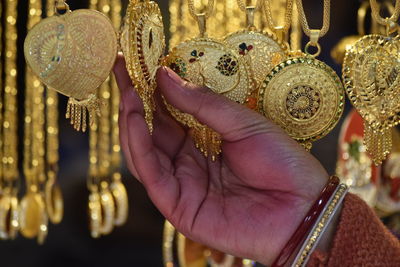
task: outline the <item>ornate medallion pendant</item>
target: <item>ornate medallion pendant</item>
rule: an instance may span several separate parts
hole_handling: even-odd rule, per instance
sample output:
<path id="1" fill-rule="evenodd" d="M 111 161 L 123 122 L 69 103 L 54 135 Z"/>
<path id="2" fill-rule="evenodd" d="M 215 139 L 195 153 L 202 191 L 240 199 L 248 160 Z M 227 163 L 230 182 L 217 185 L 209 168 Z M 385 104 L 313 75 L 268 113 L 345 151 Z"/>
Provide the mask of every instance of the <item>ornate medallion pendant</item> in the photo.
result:
<path id="1" fill-rule="evenodd" d="M 165 64 L 177 73 L 182 78 L 192 83 L 202 86 L 206 86 L 216 93 L 221 94 L 234 101 L 241 104 L 245 103 L 250 91 L 254 88 L 249 69 L 237 54 L 222 43 L 212 39 L 206 38 L 196 38 L 180 44 L 172 50 L 165 60 Z M 213 160 L 221 151 L 220 145 L 221 141 L 220 136 L 206 126 L 199 123 L 193 116 L 181 112 L 169 105 L 167 105 L 173 116 L 180 122 L 193 129 L 193 137 L 197 147 L 203 152 L 205 156 L 210 156 Z"/>
<path id="2" fill-rule="evenodd" d="M 347 51 L 343 66 L 343 78 L 349 99 L 360 114 L 364 120 L 364 141 L 368 151 L 371 155 L 375 164 L 380 164 L 387 156 L 390 153 L 392 145 L 392 135 L 391 128 L 400 123 L 400 81 L 399 77 L 400 67 L 400 59 L 399 55 L 400 47 L 399 37 L 395 38 L 372 34 L 365 36 L 355 43 L 352 48 Z"/>
<path id="3" fill-rule="evenodd" d="M 265 78 L 276 65 L 286 59 L 288 48 L 279 42 L 275 35 L 256 31 L 247 30 L 243 30 L 231 34 L 225 37 L 224 41 L 229 48 L 237 52 L 245 63 L 250 67 L 251 75 L 255 85 L 254 92 L 250 92 L 251 94 L 247 100 L 248 107 L 254 109 L 256 108 L 256 89 L 260 87 Z"/>
<path id="4" fill-rule="evenodd" d="M 38 23 L 28 34 L 25 41 L 24 49 L 26 61 L 38 77 L 44 84 L 69 97 L 67 116 L 76 129 L 86 131 L 86 115 L 88 110 L 90 121 L 95 115 L 100 113 L 99 106 L 99 101 L 96 96 L 96 90 L 107 78 L 113 66 L 117 52 L 117 39 L 115 31 L 109 19 L 103 14 L 98 11 L 86 10 L 68 11 L 63 15 L 59 15 L 47 18 Z"/>
<path id="5" fill-rule="evenodd" d="M 308 150 L 311 148 L 311 142 L 315 141 L 323 137 L 332 130 L 339 120 L 343 112 L 344 104 L 344 91 L 340 80 L 336 73 L 328 66 L 322 62 L 310 56 L 303 56 L 305 57 L 290 58 L 276 66 L 267 77 L 259 90 L 258 105 L 260 112 L 273 121 L 286 131 L 289 135 L 300 143 Z"/>
<path id="6" fill-rule="evenodd" d="M 141 2 L 131 1 L 128 7 L 124 25 L 121 36 L 121 46 L 126 59 L 127 69 L 139 95 L 143 102 L 145 113 L 145 118 L 151 133 L 153 130 L 153 113 L 155 109 L 155 105 L 153 97 L 156 86 L 156 73 L 161 63 L 165 47 L 165 41 L 164 28 L 161 13 L 158 5 L 152 1 L 145 1 Z"/>

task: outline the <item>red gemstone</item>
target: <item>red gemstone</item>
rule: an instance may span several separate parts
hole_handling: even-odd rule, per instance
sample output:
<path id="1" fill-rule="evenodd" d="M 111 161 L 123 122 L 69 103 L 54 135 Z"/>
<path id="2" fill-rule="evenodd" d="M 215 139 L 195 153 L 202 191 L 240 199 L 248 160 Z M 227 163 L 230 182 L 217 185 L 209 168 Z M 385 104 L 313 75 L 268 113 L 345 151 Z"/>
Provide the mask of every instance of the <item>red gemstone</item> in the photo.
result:
<path id="1" fill-rule="evenodd" d="M 192 58 L 188 61 L 191 63 L 195 62 L 197 60 L 194 58 Z"/>
<path id="2" fill-rule="evenodd" d="M 253 49 L 253 47 L 254 46 L 250 45 L 247 47 L 249 51 Z"/>

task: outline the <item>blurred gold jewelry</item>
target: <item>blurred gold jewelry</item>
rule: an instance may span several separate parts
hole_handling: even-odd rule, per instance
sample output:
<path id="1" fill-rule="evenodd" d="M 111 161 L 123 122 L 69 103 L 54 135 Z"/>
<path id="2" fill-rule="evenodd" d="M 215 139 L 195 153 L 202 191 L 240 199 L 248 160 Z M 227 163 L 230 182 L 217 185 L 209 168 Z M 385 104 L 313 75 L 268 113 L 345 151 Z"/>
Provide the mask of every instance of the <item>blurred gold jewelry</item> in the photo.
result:
<path id="1" fill-rule="evenodd" d="M 47 213 L 49 218 L 52 223 L 57 224 L 61 222 L 63 217 L 64 209 L 63 197 L 62 194 L 61 189 L 57 183 L 56 185 L 55 179 L 56 181 L 55 174 L 53 173 L 48 173 L 48 179 L 45 185 L 45 200 Z"/>
<path id="2" fill-rule="evenodd" d="M 180 267 L 206 267 L 210 265 L 215 267 L 219 266 L 234 267 L 232 266 L 249 267 L 253 267 L 256 262 L 245 259 L 240 260 L 226 254 L 222 263 L 218 263 L 211 258 L 211 253 L 207 247 L 203 245 L 190 240 L 176 230 L 172 224 L 165 220 L 163 235 L 163 257 L 164 267 L 172 267 L 177 266 L 173 263 L 178 262 Z M 177 252 L 177 260 L 174 256 L 175 248 Z"/>
<path id="3" fill-rule="evenodd" d="M 117 50 L 117 40 L 115 32 L 108 18 L 99 12 L 88 10 L 79 10 L 71 12 L 65 1 L 56 1 L 56 16 L 44 19 L 30 30 L 25 41 L 24 51 L 27 62 L 43 83 L 63 94 L 70 97 L 67 111 L 67 115 L 76 130 L 85 129 L 86 117 L 86 111 L 89 111 L 89 118 L 93 118 L 99 109 L 99 102 L 93 95 L 96 89 L 102 84 L 109 74 L 116 58 Z M 61 14 L 64 10 L 66 14 Z"/>
<path id="4" fill-rule="evenodd" d="M 348 96 L 353 105 L 364 119 L 364 142 L 370 155 L 376 165 L 380 165 L 390 152 L 392 147 L 392 133 L 391 128 L 400 123 L 400 98 L 398 92 L 399 82 L 398 77 L 400 65 L 399 60 L 399 36 L 393 37 L 390 34 L 398 28 L 397 21 L 400 14 L 400 1 L 397 0 L 393 14 L 390 18 L 383 19 L 379 14 L 380 8 L 375 0 L 371 0 L 371 8 L 374 19 L 379 23 L 386 26 L 387 31 L 387 35 L 371 34 L 365 36 L 355 43 L 351 49 L 347 51 L 344 61 L 343 68 L 343 78 Z"/>
<path id="5" fill-rule="evenodd" d="M 156 73 L 160 65 L 161 59 L 163 57 L 165 46 L 164 28 L 160 9 L 157 3 L 147 0 L 141 1 L 131 1 L 129 4 L 125 21 L 125 33 L 122 34 L 127 38 L 127 42 L 121 42 L 122 47 L 126 60 L 127 68 L 136 90 L 143 102 L 146 122 L 151 133 L 153 130 L 153 113 L 155 109 L 155 105 L 153 97 L 156 86 Z"/>
<path id="6" fill-rule="evenodd" d="M 90 222 L 89 223 L 91 235 L 94 238 L 99 238 L 101 234 L 102 214 L 101 202 L 101 198 L 99 192 L 95 190 L 92 190 L 89 196 L 88 210 L 89 212 L 89 218 Z"/>
<path id="7" fill-rule="evenodd" d="M 29 186 L 29 191 L 22 199 L 20 203 L 19 209 L 20 227 L 20 231 L 23 236 L 27 238 L 33 238 L 38 237 L 40 231 L 43 224 L 43 217 L 46 212 L 45 209 L 45 205 L 42 196 L 38 193 L 36 188 L 31 188 L 34 186 Z"/>
<path id="8" fill-rule="evenodd" d="M 100 195 L 100 200 L 102 211 L 102 215 L 103 213 L 100 229 L 101 234 L 107 235 L 108 234 L 112 231 L 114 227 L 115 209 L 114 199 L 108 187 L 108 183 L 104 181 L 103 181 L 100 186 L 101 186 Z"/>
<path id="9" fill-rule="evenodd" d="M 249 107 L 255 109 L 256 100 L 256 95 L 252 94 L 258 89 L 266 75 L 271 71 L 274 66 L 286 58 L 286 51 L 287 49 L 275 35 L 260 31 L 256 29 L 254 21 L 255 12 L 261 9 L 262 3 L 263 0 L 257 0 L 256 6 L 246 6 L 243 0 L 238 0 L 238 4 L 243 12 L 245 12 L 247 18 L 246 22 L 247 24 L 246 29 L 235 32 L 230 34 L 224 38 L 224 41 L 228 47 L 242 57 L 242 60 L 249 68 L 253 82 L 253 92 L 248 92 L 248 97 L 246 101 Z"/>
<path id="10" fill-rule="evenodd" d="M 182 78 L 200 86 L 205 86 L 217 93 L 221 94 L 234 101 L 243 104 L 254 87 L 249 68 L 237 55 L 222 42 L 207 37 L 206 26 L 206 20 L 211 16 L 212 12 L 213 3 L 208 3 L 205 13 L 196 14 L 193 0 L 188 0 L 190 13 L 197 22 L 199 29 L 199 37 L 185 41 L 174 48 L 165 59 L 164 64 L 168 66 Z M 168 109 L 177 121 L 193 129 L 192 134 L 195 143 L 198 148 L 207 158 L 209 155 L 212 160 L 216 160 L 217 155 L 221 153 L 221 139 L 220 135 L 208 127 L 198 122 L 193 116 L 181 112 L 170 105 L 166 104 Z"/>
<path id="11" fill-rule="evenodd" d="M 118 172 L 113 175 L 113 180 L 110 186 L 111 193 L 112 193 L 115 204 L 115 216 L 114 223 L 116 226 L 120 226 L 126 223 L 128 216 L 129 207 L 127 191 L 124 185 L 121 181 L 121 176 Z"/>
<path id="12" fill-rule="evenodd" d="M 331 52 L 331 56 L 337 64 L 342 64 L 345 56 L 346 51 L 352 47 L 358 40 L 366 34 L 365 27 L 365 23 L 367 14 L 370 7 L 369 0 L 362 2 L 362 3 L 358 10 L 357 15 L 358 16 L 357 23 L 358 35 L 347 36 L 341 39 L 334 47 Z M 370 33 L 377 33 L 377 24 L 376 20 L 372 16 L 371 12 L 371 22 Z"/>
<path id="13" fill-rule="evenodd" d="M 18 218 L 18 201 L 17 197 L 12 195 L 12 193 L 7 190 L 0 199 L 0 239 L 15 239 L 17 234 L 19 225 Z"/>
<path id="14" fill-rule="evenodd" d="M 310 30 L 304 16 L 304 12 L 301 1 L 297 0 L 297 5 L 302 18 L 302 24 L 305 34 L 310 36 L 310 41 L 306 47 L 306 55 L 290 58 L 276 66 L 266 78 L 259 92 L 259 108 L 260 112 L 280 126 L 294 139 L 304 146 L 307 150 L 311 149 L 311 142 L 315 141 L 323 137 L 332 130 L 339 120 L 344 108 L 344 96 L 343 87 L 338 76 L 330 67 L 314 58 L 320 53 L 320 46 L 317 40 L 326 33 L 329 27 L 329 16 L 330 4 L 329 0 L 324 0 L 324 22 L 321 30 Z M 311 55 L 309 51 L 310 46 L 317 47 L 317 52 Z"/>

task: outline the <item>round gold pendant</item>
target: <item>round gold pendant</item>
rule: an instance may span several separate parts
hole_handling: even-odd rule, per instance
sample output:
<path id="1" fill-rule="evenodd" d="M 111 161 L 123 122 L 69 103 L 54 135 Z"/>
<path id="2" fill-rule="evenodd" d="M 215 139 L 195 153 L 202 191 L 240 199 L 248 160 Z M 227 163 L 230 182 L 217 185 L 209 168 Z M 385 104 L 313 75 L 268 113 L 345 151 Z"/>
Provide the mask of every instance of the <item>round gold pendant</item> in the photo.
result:
<path id="1" fill-rule="evenodd" d="M 284 45 L 279 42 L 275 35 L 267 33 L 246 30 L 242 30 L 231 34 L 225 37 L 224 40 L 228 47 L 234 51 L 242 57 L 244 62 L 250 67 L 252 77 L 255 83 L 255 88 L 259 88 L 266 76 L 272 69 L 276 65 L 286 59 L 287 49 Z"/>
<path id="2" fill-rule="evenodd" d="M 63 217 L 64 209 L 64 205 L 62 193 L 60 186 L 58 184 L 57 185 L 53 179 L 49 179 L 46 184 L 45 189 L 45 200 L 47 213 L 51 222 L 54 224 L 57 224 L 61 222 Z"/>
<path id="3" fill-rule="evenodd" d="M 136 2 L 132 0 L 128 7 L 124 25 L 122 29 L 121 38 L 121 46 L 126 59 L 127 67 L 128 71 L 137 91 L 143 102 L 145 111 L 146 121 L 152 133 L 153 127 L 152 123 L 153 117 L 153 112 L 155 108 L 153 97 L 154 92 L 157 85 L 155 79 L 165 47 L 165 41 L 164 28 L 160 9 L 158 5 L 152 1 Z"/>
<path id="4" fill-rule="evenodd" d="M 311 142 L 322 138 L 332 130 L 339 120 L 343 112 L 344 104 L 344 91 L 340 79 L 332 69 L 322 62 L 317 60 L 312 57 L 300 57 L 288 59 L 275 67 L 265 80 L 259 91 L 259 108 L 262 113 L 281 127 L 293 138 L 303 144 L 307 148 L 311 148 Z"/>
<path id="5" fill-rule="evenodd" d="M 363 37 L 358 41 L 347 51 L 343 66 L 343 78 L 349 99 L 362 117 L 365 123 L 365 130 L 364 141 L 368 151 L 372 156 L 374 163 L 378 165 L 382 162 L 391 151 L 392 143 L 392 135 L 391 128 L 400 123 L 400 96 L 399 91 L 400 81 L 399 77 L 400 69 L 400 62 L 399 58 L 400 46 L 399 37 L 392 38 L 374 34 Z"/>
<path id="6" fill-rule="evenodd" d="M 45 205 L 43 199 L 40 194 L 31 192 L 30 192 L 21 200 L 19 213 L 20 215 L 20 231 L 23 236 L 27 238 L 34 238 L 38 236 L 41 229 L 42 224 L 43 214 L 45 214 Z"/>
<path id="7" fill-rule="evenodd" d="M 108 188 L 107 189 L 106 187 L 101 189 L 100 196 L 100 202 L 103 216 L 102 217 L 102 221 L 100 227 L 100 233 L 106 235 L 110 233 L 111 233 L 114 228 L 115 208 L 114 200 L 112 195 Z"/>
<path id="8" fill-rule="evenodd" d="M 77 129 L 78 119 L 80 124 L 83 119 L 83 112 L 74 106 L 82 106 L 88 109 L 92 117 L 96 109 L 92 106 L 97 102 L 94 101 L 96 90 L 107 78 L 114 64 L 117 52 L 117 40 L 115 31 L 109 19 L 103 14 L 98 11 L 86 10 L 69 11 L 62 15 L 49 17 L 43 20 L 32 28 L 27 35 L 24 46 L 25 59 L 33 71 L 44 84 L 69 97 L 73 98 L 75 102 L 71 104 L 77 114 L 71 118 Z"/>

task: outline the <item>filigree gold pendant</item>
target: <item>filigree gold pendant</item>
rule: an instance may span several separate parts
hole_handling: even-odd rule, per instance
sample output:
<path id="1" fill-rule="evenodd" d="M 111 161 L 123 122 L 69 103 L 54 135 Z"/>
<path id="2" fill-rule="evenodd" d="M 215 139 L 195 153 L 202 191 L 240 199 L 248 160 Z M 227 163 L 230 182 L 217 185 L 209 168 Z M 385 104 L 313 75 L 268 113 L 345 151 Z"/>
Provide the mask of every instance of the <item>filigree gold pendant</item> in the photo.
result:
<path id="1" fill-rule="evenodd" d="M 99 106 L 99 101 L 96 96 L 96 90 L 107 78 L 113 66 L 117 52 L 117 39 L 115 31 L 109 19 L 99 11 L 85 10 L 68 11 L 63 15 L 58 15 L 44 19 L 34 27 L 28 34 L 25 41 L 24 49 L 26 61 L 38 77 L 44 84 L 69 97 L 67 116 L 76 129 L 86 131 L 86 115 L 88 110 L 90 121 L 95 115 L 100 113 Z"/>
<path id="2" fill-rule="evenodd" d="M 303 56 L 305 57 L 290 58 L 276 66 L 266 78 L 259 91 L 259 102 L 258 107 L 261 113 L 273 121 L 286 131 L 289 135 L 300 143 L 307 149 L 311 149 L 311 142 L 315 141 L 323 137 L 332 130 L 339 120 L 343 112 L 344 106 L 344 91 L 340 80 L 336 73 L 328 66 L 322 62 L 310 56 Z"/>
<path id="3" fill-rule="evenodd" d="M 127 69 L 139 95 L 143 102 L 145 113 L 145 118 L 151 133 L 153 130 L 153 113 L 155 109 L 155 105 L 153 97 L 156 86 L 156 73 L 161 63 L 160 63 L 164 53 L 165 45 L 165 41 L 164 28 L 161 13 L 159 7 L 155 2 L 149 0 L 141 2 L 131 1 L 128 7 L 124 25 L 121 36 L 121 46 L 126 59 Z"/>
<path id="4" fill-rule="evenodd" d="M 254 91 L 260 87 L 267 74 L 272 70 L 274 66 L 286 59 L 287 55 L 287 47 L 280 43 L 275 35 L 258 31 L 247 30 L 243 30 L 227 35 L 224 40 L 228 47 L 237 53 L 250 68 L 251 72 L 251 76 L 255 84 Z M 255 109 L 256 103 L 249 98 L 247 101 L 250 108 Z"/>
<path id="5" fill-rule="evenodd" d="M 400 123 L 400 86 L 399 82 L 400 62 L 399 54 L 400 48 L 399 36 L 394 38 L 374 34 L 365 36 L 358 41 L 347 51 L 343 66 L 343 78 L 349 99 L 362 117 L 364 121 L 364 142 L 376 165 L 380 165 L 390 152 L 392 147 L 392 135 L 391 128 Z"/>
<path id="6" fill-rule="evenodd" d="M 227 47 L 224 43 L 208 38 L 196 38 L 184 42 L 175 47 L 166 58 L 164 63 L 184 79 L 200 86 L 206 86 L 216 93 L 223 95 L 237 103 L 244 104 L 250 91 L 254 88 L 249 68 L 236 53 Z M 172 114 L 177 120 L 193 129 L 193 138 L 198 148 L 202 151 L 205 156 L 209 156 L 214 160 L 221 151 L 220 145 L 221 141 L 220 135 L 210 129 L 206 126 L 201 124 L 191 115 L 180 112 L 171 106 L 167 105 Z"/>

